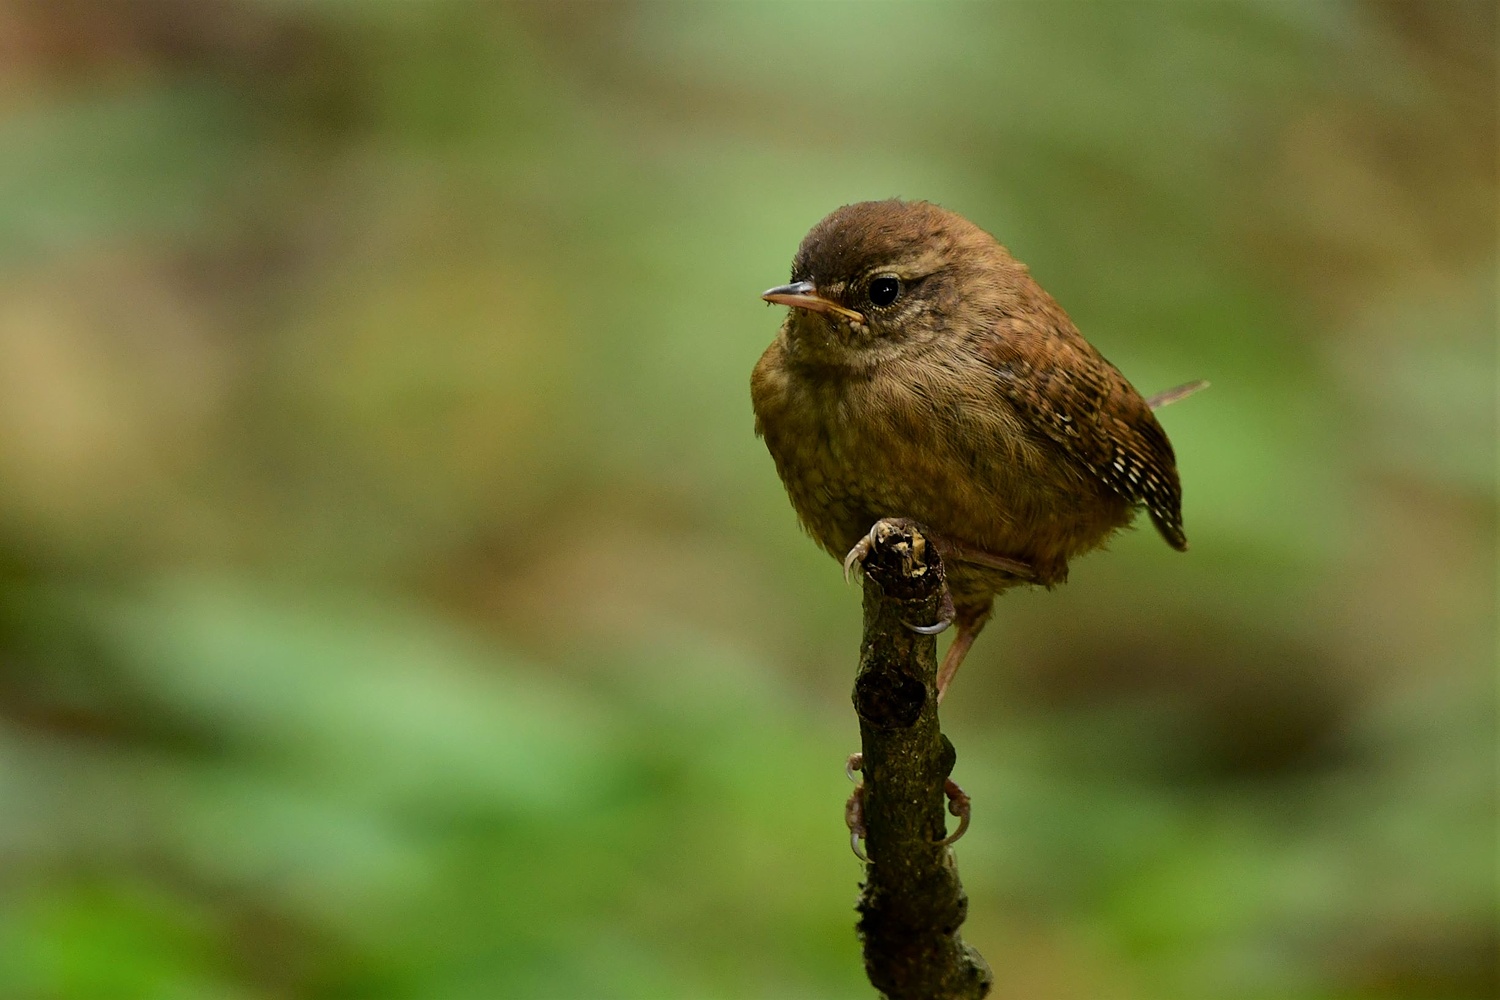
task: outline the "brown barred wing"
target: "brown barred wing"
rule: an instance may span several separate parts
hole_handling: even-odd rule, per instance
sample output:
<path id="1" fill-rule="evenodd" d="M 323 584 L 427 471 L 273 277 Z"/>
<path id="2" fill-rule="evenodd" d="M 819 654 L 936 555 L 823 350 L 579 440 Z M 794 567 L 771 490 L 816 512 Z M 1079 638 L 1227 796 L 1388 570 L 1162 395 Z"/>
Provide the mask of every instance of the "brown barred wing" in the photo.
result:
<path id="1" fill-rule="evenodd" d="M 1172 446 L 1147 403 L 1121 374 L 1079 335 L 1059 309 L 1051 315 L 1056 325 L 1044 326 L 1018 319 L 1006 319 L 977 346 L 995 370 L 999 389 L 1025 419 L 1092 475 L 1127 501 L 1143 505 L 1164 539 L 1176 550 L 1188 547 L 1181 520 L 1181 489 Z"/>

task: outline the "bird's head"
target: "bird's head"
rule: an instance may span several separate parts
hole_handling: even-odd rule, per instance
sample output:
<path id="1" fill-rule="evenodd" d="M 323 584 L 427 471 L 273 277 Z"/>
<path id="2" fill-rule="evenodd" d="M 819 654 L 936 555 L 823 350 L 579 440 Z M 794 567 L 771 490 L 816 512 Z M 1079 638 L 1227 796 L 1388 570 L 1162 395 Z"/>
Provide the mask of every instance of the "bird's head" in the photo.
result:
<path id="1" fill-rule="evenodd" d="M 992 236 L 960 216 L 930 203 L 889 200 L 856 203 L 839 208 L 819 222 L 804 238 L 794 258 L 790 283 L 765 291 L 763 300 L 792 307 L 783 329 L 792 358 L 813 364 L 862 367 L 921 350 L 934 343 L 994 322 L 1015 304 L 1028 278 L 1025 269 Z"/>

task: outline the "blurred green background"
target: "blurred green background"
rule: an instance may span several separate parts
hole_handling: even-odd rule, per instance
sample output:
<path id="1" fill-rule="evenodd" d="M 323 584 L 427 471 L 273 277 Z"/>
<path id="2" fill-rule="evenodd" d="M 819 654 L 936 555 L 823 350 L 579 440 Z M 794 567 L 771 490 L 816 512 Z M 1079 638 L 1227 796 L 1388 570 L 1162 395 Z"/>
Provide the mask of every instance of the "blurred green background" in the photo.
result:
<path id="1" fill-rule="evenodd" d="M 1145 393 L 1203 376 L 1214 388 L 1164 413 L 1182 468 L 1191 553 L 1178 556 L 1145 529 L 1076 564 L 1065 589 L 1006 596 L 944 712 L 976 819 L 957 853 L 973 907 L 964 933 L 990 960 L 1005 1000 L 1452 1000 L 1496 996 L 1495 749 L 1496 8 L 1492 3 L 494 4 L 336 0 L 8 0 L 0 5 L 0 998 L 866 998 L 851 912 L 860 875 L 842 826 L 860 609 L 834 564 L 802 536 L 750 419 L 747 375 L 782 318 L 756 296 L 782 280 L 802 233 L 840 203 L 896 195 L 938 200 L 998 234 Z"/>

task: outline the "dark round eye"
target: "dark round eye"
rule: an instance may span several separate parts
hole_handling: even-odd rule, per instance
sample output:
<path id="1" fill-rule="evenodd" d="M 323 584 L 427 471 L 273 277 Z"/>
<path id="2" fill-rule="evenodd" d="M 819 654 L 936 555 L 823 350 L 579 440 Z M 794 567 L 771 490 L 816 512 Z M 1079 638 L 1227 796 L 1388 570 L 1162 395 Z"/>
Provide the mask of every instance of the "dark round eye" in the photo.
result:
<path id="1" fill-rule="evenodd" d="M 900 296 L 902 289 L 901 281 L 893 276 L 880 276 L 871 280 L 868 287 L 868 297 L 871 304 L 877 307 L 885 307 L 894 303 Z"/>

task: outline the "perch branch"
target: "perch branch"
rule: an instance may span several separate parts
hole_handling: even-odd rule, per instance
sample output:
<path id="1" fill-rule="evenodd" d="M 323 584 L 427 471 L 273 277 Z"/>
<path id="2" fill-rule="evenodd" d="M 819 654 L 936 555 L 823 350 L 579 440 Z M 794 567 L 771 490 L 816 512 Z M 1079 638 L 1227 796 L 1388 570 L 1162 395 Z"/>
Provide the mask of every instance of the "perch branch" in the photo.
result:
<path id="1" fill-rule="evenodd" d="M 853 698 L 860 724 L 864 782 L 860 810 L 869 860 L 858 910 L 865 965 L 870 982 L 890 1000 L 976 1000 L 989 994 L 993 975 L 982 957 L 958 936 L 968 908 L 951 850 L 945 845 L 944 786 L 957 758 L 953 746 L 941 733 L 937 709 L 935 637 L 916 633 L 902 623 L 925 624 L 937 621 L 942 603 L 944 574 L 940 559 L 916 529 L 886 523 L 864 563 L 864 633 Z"/>

